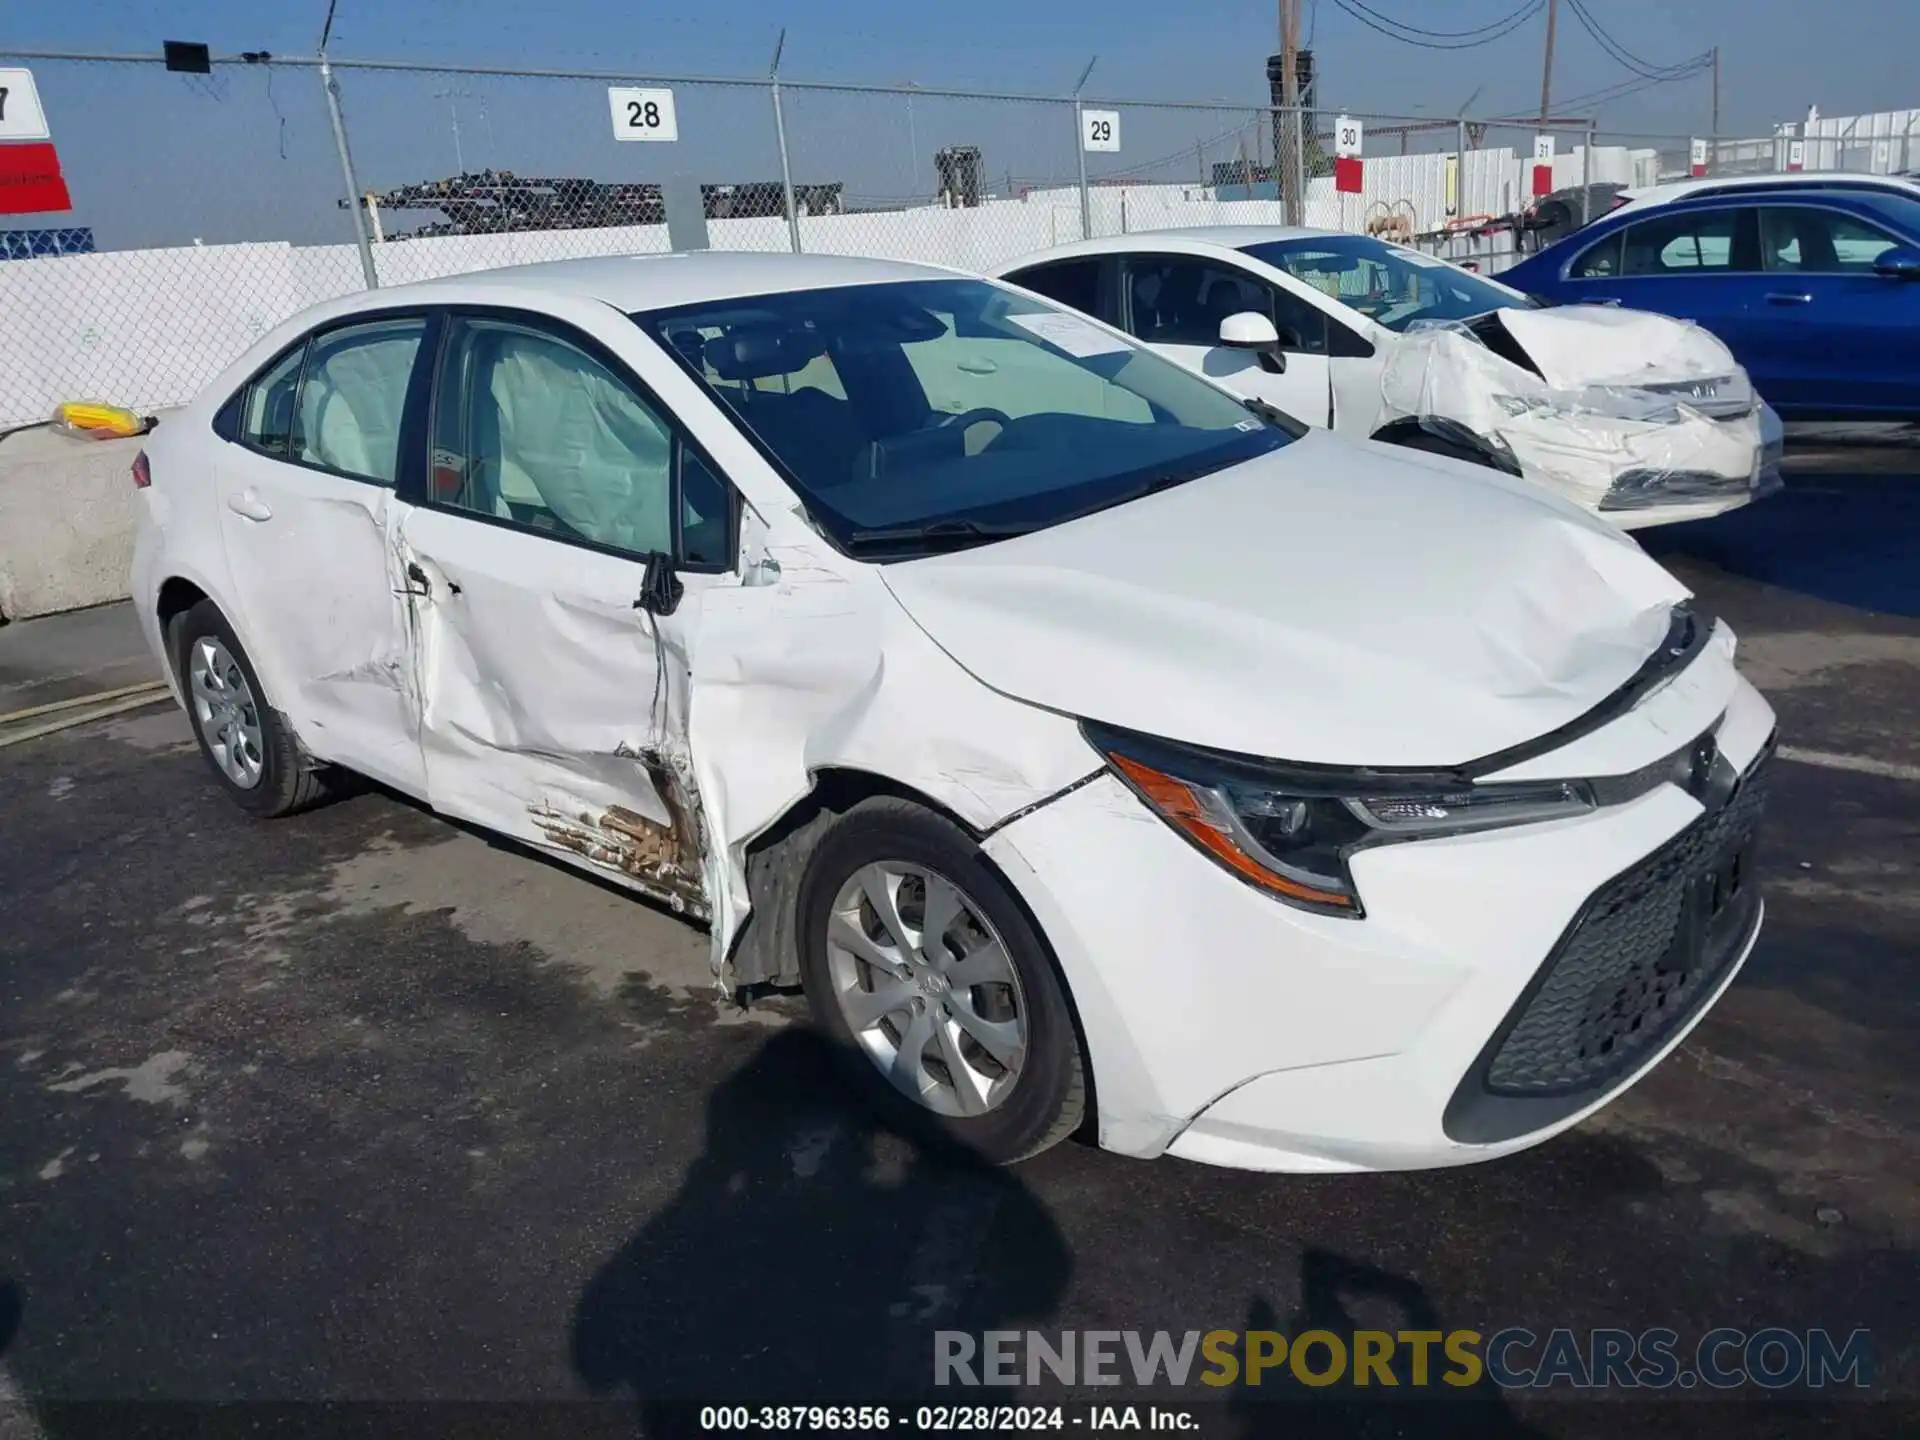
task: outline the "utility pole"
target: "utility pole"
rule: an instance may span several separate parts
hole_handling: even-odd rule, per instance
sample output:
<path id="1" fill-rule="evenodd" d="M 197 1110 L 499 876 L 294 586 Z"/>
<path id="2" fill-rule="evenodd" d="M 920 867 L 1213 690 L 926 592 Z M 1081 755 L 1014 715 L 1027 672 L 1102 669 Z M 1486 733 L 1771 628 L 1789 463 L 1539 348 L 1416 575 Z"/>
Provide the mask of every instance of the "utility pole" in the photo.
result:
<path id="1" fill-rule="evenodd" d="M 1304 142 L 1300 121 L 1297 70 L 1299 26 L 1299 0 L 1277 0 L 1282 60 L 1282 101 L 1284 112 L 1285 156 L 1275 155 L 1286 222 L 1295 226 L 1303 223 L 1304 198 L 1300 193 L 1299 176 L 1303 173 L 1302 150 Z"/>
<path id="2" fill-rule="evenodd" d="M 1720 69 L 1719 50 L 1716 44 L 1711 51 L 1712 92 L 1710 136 L 1718 139 L 1720 128 Z"/>
<path id="3" fill-rule="evenodd" d="M 1557 0 L 1548 0 L 1545 48 L 1541 94 L 1540 119 L 1543 125 L 1551 115 L 1550 105 L 1551 81 L 1557 15 Z"/>

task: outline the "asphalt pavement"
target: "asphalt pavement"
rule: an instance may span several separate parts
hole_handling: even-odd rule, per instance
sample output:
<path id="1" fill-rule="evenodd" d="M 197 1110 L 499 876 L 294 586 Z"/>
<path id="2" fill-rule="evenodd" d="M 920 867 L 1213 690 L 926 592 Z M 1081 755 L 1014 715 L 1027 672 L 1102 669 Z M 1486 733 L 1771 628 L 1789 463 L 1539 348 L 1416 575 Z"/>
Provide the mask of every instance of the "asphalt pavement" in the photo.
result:
<path id="1" fill-rule="evenodd" d="M 250 821 L 206 777 L 182 716 L 163 706 L 0 749 L 0 1438 L 365 1423 L 372 1411 L 199 1410 L 199 1402 L 421 1402 L 383 1416 L 403 1434 L 491 1414 L 512 1434 L 584 1427 L 695 1428 L 670 1402 L 1017 1400 L 933 1389 L 934 1331 L 1507 1330 L 1670 1327 L 1688 1343 L 1719 1326 L 1871 1333 L 1867 1388 L 1643 1392 L 1433 1386 L 1418 1393 L 1293 1384 L 1151 1397 L 1199 1413 L 1206 1434 L 1914 1433 L 1920 1402 L 1920 683 L 1920 481 L 1807 460 L 1782 495 L 1744 514 L 1643 539 L 1737 627 L 1742 665 L 1779 708 L 1784 745 L 1762 854 L 1769 923 L 1744 974 L 1682 1050 L 1600 1117 L 1527 1154 L 1465 1170 L 1383 1176 L 1265 1176 L 1119 1158 L 1075 1142 L 1004 1172 L 926 1151 L 852 1107 L 790 1000 L 736 1010 L 709 990 L 705 936 L 662 911 L 371 789 L 289 822 Z M 0 629 L 0 682 L 39 697 L 61 667 L 125 683 L 125 609 Z M 494 1412 L 447 1402 L 572 1401 L 596 1396 L 638 1408 Z M 100 1402 L 158 1400 L 188 1408 L 102 1410 Z"/>

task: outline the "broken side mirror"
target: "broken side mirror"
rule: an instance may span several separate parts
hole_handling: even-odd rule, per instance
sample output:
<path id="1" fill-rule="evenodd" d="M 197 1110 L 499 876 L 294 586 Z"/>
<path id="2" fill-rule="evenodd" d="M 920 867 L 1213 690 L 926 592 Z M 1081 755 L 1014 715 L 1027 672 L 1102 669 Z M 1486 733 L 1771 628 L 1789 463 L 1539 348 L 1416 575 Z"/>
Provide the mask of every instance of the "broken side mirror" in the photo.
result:
<path id="1" fill-rule="evenodd" d="M 640 594 L 633 603 L 633 608 L 659 617 L 673 614 L 684 594 L 684 587 L 673 567 L 672 557 L 665 552 L 653 551 L 648 553 L 642 579 Z"/>

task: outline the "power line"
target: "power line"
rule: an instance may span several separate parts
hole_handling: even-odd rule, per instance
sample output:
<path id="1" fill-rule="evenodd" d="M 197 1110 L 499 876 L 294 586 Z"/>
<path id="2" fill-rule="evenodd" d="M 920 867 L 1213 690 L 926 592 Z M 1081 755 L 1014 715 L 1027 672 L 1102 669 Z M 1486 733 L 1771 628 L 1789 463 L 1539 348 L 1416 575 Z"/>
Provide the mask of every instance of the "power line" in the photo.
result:
<path id="1" fill-rule="evenodd" d="M 1518 29 L 1539 12 L 1547 0 L 1530 0 L 1504 18 L 1474 30 L 1459 32 L 1433 32 L 1406 25 L 1371 9 L 1359 0 L 1334 0 L 1335 5 L 1345 13 L 1376 32 L 1403 43 L 1434 50 L 1456 50 L 1479 47 L 1498 40 Z"/>
<path id="2" fill-rule="evenodd" d="M 1653 79 L 1674 78 L 1677 72 L 1695 63 L 1694 58 L 1668 66 L 1658 66 L 1644 60 L 1629 51 L 1615 39 L 1595 20 L 1581 0 L 1568 0 L 1568 5 L 1581 25 L 1610 56 L 1624 67 L 1644 78 Z"/>
<path id="3" fill-rule="evenodd" d="M 1350 12 L 1361 11 L 1386 26 L 1412 34 L 1434 39 L 1451 40 L 1481 35 L 1487 32 L 1521 23 L 1539 8 L 1540 0 L 1527 0 L 1518 9 L 1499 19 L 1463 31 L 1442 31 L 1426 29 L 1396 20 L 1360 0 L 1335 0 Z"/>
<path id="4" fill-rule="evenodd" d="M 1564 99 L 1559 108 L 1569 110 L 1582 106 L 1593 108 L 1629 95 L 1694 76 L 1709 68 L 1711 62 L 1709 54 L 1704 53 L 1693 61 L 1681 62 L 1686 68 L 1676 68 L 1674 73 L 1651 77 L 1641 77 L 1617 82 L 1613 85 Z"/>

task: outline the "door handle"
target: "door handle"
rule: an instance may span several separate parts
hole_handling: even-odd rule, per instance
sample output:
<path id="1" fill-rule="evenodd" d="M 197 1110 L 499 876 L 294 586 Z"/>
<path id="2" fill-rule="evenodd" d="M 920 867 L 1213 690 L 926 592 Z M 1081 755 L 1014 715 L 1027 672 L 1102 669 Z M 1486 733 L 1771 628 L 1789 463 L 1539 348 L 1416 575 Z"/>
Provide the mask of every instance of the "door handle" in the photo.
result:
<path id="1" fill-rule="evenodd" d="M 1802 305 L 1811 303 L 1812 295 L 1804 293 L 1770 292 L 1765 297 L 1768 303 L 1778 305 Z"/>
<path id="2" fill-rule="evenodd" d="M 431 578 L 418 562 L 409 560 L 404 571 L 406 583 L 405 593 L 416 597 L 432 599 L 434 592 Z M 451 596 L 459 596 L 462 592 L 461 586 L 442 573 L 438 571 L 440 579 Z"/>
<path id="3" fill-rule="evenodd" d="M 228 495 L 227 507 L 235 513 L 247 519 L 258 522 L 263 522 L 272 518 L 272 509 L 252 489 L 250 488 Z"/>

